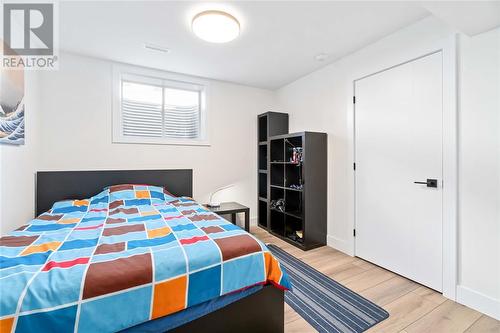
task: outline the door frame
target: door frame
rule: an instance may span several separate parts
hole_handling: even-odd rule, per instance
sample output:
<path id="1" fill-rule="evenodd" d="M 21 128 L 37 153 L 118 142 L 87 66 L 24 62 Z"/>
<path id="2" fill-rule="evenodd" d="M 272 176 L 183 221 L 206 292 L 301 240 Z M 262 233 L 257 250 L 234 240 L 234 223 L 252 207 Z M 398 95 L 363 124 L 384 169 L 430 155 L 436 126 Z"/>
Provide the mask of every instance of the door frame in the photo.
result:
<path id="1" fill-rule="evenodd" d="M 364 72 L 352 77 L 352 84 L 349 98 L 352 99 L 355 94 L 355 85 L 356 81 L 432 54 L 442 52 L 443 69 L 443 203 L 442 207 L 443 229 L 442 251 L 443 263 L 443 296 L 456 301 L 456 296 L 458 269 L 458 148 L 457 71 L 457 35 L 453 34 L 448 37 L 426 46 L 418 47 L 406 54 L 391 60 L 393 64 L 387 63 L 383 66 Z M 356 221 L 355 211 L 356 207 L 356 175 L 353 167 L 351 167 L 349 182 L 349 224 L 355 231 Z M 349 159 L 354 167 L 355 159 L 355 103 L 353 102 L 350 107 L 347 122 L 349 136 L 348 149 Z M 355 247 L 356 243 L 354 233 L 350 237 L 351 242 L 347 252 L 355 256 L 356 254 Z"/>

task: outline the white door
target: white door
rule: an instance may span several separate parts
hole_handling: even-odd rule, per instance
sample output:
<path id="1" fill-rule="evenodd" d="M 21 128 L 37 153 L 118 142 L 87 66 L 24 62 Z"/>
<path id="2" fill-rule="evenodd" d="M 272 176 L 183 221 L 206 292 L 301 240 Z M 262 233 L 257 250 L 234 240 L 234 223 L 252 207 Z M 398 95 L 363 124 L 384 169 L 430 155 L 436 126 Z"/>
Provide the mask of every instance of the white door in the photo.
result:
<path id="1" fill-rule="evenodd" d="M 442 53 L 438 52 L 355 81 L 355 127 L 356 241 L 355 254 L 360 257 L 436 290 L 442 291 L 442 90 Z M 437 180 L 437 187 L 432 187 L 432 179 Z M 414 182 L 427 182 L 428 178 L 430 186 Z"/>

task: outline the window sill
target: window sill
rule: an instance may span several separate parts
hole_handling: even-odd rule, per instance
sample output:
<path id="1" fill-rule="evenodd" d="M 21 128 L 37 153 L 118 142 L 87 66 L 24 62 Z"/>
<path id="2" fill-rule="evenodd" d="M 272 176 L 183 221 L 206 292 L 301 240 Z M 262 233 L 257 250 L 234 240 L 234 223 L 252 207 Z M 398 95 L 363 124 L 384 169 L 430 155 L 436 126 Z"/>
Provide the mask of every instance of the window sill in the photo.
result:
<path id="1" fill-rule="evenodd" d="M 131 144 L 154 145 L 163 145 L 186 146 L 212 146 L 208 140 L 178 140 L 174 139 L 170 140 L 159 140 L 143 138 L 137 138 L 133 139 L 128 138 L 124 139 L 115 139 L 111 142 L 114 144 Z"/>

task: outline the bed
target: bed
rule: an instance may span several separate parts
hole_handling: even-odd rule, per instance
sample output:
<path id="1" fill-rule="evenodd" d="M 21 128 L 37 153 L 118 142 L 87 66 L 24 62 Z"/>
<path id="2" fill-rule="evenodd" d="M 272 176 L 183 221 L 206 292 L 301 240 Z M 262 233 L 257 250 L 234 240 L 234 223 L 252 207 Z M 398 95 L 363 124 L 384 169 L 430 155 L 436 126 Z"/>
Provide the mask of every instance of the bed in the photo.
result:
<path id="1" fill-rule="evenodd" d="M 284 290 L 290 287 L 286 274 L 279 263 L 259 240 L 204 208 L 192 199 L 192 170 L 123 170 L 119 171 L 69 171 L 37 173 L 36 200 L 37 218 L 8 235 L 0 239 L 0 331 L 114 332 L 122 330 L 130 332 L 190 332 L 203 331 L 226 332 L 284 332 Z"/>

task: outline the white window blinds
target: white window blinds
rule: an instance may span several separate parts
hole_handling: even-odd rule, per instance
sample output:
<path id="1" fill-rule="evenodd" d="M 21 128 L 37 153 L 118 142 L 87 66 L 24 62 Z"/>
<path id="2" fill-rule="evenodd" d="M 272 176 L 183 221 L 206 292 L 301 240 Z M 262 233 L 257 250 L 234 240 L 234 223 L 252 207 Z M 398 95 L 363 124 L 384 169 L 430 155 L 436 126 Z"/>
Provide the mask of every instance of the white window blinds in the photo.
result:
<path id="1" fill-rule="evenodd" d="M 162 88 L 157 86 L 122 81 L 122 130 L 124 136 L 153 137 L 163 137 L 162 127 L 163 117 L 163 105 Z"/>
<path id="2" fill-rule="evenodd" d="M 121 81 L 121 129 L 123 137 L 178 139 L 200 139 L 201 102 L 202 87 L 170 81 L 145 78 L 141 80 L 136 78 L 123 77 Z"/>
<path id="3" fill-rule="evenodd" d="M 199 92 L 169 88 L 163 88 L 164 96 L 164 136 L 171 138 L 197 138 L 199 134 L 200 111 L 199 104 L 200 99 Z"/>

